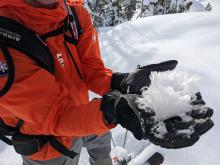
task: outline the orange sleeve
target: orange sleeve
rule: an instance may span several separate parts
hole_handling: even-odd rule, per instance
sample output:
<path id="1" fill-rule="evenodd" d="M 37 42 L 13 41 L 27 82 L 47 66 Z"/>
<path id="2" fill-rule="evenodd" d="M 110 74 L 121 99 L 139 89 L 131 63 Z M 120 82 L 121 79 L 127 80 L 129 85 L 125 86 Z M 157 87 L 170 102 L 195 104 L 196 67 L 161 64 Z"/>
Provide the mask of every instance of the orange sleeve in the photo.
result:
<path id="1" fill-rule="evenodd" d="M 24 120 L 25 122 L 21 129 L 23 133 L 30 134 L 43 134 L 47 135 L 51 134 L 57 136 L 84 136 L 92 134 L 101 134 L 109 130 L 108 126 L 104 125 L 102 112 L 99 110 L 101 99 L 93 100 L 87 104 L 81 105 L 75 105 L 74 102 L 69 95 L 68 91 L 61 82 L 56 82 L 55 77 L 45 70 L 37 66 L 32 60 L 15 50 L 11 49 L 10 51 L 14 56 L 15 68 L 16 68 L 14 84 L 7 94 L 0 98 L 0 108 L 2 112 L 5 111 L 9 113 L 9 116 L 13 116 Z M 5 80 L 0 78 L 1 87 Z M 0 60 L 4 60 L 2 57 L 0 50 Z"/>
<path id="2" fill-rule="evenodd" d="M 112 71 L 104 66 L 103 62 L 101 58 L 99 45 L 98 36 L 97 32 L 93 26 L 90 16 L 88 12 L 84 7 L 80 6 L 76 7 L 76 9 L 78 15 L 83 32 L 79 39 L 79 42 L 77 46 L 77 51 L 79 55 L 85 75 L 86 79 L 88 85 L 90 90 L 100 95 L 110 90 L 110 86 L 112 74 Z"/>

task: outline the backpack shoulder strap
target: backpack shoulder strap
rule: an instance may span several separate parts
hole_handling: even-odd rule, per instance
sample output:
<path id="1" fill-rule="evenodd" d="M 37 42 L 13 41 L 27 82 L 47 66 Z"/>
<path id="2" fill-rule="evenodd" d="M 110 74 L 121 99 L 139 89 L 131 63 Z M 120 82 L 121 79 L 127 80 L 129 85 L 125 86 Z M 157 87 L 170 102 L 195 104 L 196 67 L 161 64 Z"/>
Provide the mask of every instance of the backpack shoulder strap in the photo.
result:
<path id="1" fill-rule="evenodd" d="M 60 35 L 65 33 L 68 29 L 68 17 L 66 17 L 63 22 L 64 22 L 63 26 L 62 26 L 59 28 L 48 32 L 40 36 L 40 38 L 44 41 L 48 38 Z"/>
<path id="2" fill-rule="evenodd" d="M 6 17 L 0 16 L 0 48 L 2 51 L 6 61 L 8 68 L 9 73 L 8 74 L 8 79 L 3 89 L 1 89 L 0 93 L 0 97 L 7 93 L 12 85 L 13 84 L 15 68 L 14 69 L 13 56 L 8 49 L 9 48 L 13 48 L 23 53 L 28 56 L 27 57 L 32 59 L 37 62 L 38 65 L 45 69 L 52 74 L 54 73 L 54 63 L 52 55 L 50 51 L 46 45 L 39 37 L 39 36 L 21 24 L 13 20 Z"/>
<path id="3" fill-rule="evenodd" d="M 45 43 L 41 40 L 39 36 L 21 24 L 9 18 L 0 16 L 0 42 L 6 46 L 7 47 L 15 48 L 16 49 L 22 52 L 34 60 L 41 66 L 48 71 L 53 74 L 54 72 L 54 63 L 52 55 L 49 49 Z"/>
<path id="4" fill-rule="evenodd" d="M 78 16 L 78 15 L 74 6 L 70 6 L 70 8 L 72 12 L 72 14 L 74 18 L 76 24 L 76 28 L 79 36 L 83 33 L 83 30 L 80 24 L 80 22 Z"/>
<path id="5" fill-rule="evenodd" d="M 59 28 L 46 33 L 40 36 L 40 38 L 44 41 L 48 38 L 63 34 L 64 36 L 65 41 L 66 41 L 75 45 L 79 44 L 78 43 L 79 38 L 83 31 L 82 27 L 81 27 L 79 19 L 76 11 L 74 6 L 72 6 L 66 5 L 67 10 L 68 12 L 68 16 L 64 19 L 63 24 L 64 25 Z M 71 35 L 69 35 L 68 36 L 67 31 L 69 31 Z"/>
<path id="6" fill-rule="evenodd" d="M 70 36 L 65 33 L 64 36 L 65 41 L 66 41 L 75 45 L 77 45 L 79 40 L 79 38 L 82 33 L 82 28 L 81 28 L 77 13 L 76 12 L 75 7 L 73 6 L 66 5 L 67 10 L 68 12 L 69 24 L 68 29 L 71 35 L 72 36 Z"/>

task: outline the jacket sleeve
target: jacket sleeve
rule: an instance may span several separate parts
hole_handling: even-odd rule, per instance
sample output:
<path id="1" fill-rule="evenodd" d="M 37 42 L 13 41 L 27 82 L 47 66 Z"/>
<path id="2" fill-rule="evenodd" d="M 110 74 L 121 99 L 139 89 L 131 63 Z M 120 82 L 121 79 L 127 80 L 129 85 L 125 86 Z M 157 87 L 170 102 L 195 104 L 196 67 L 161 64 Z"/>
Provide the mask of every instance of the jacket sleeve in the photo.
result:
<path id="1" fill-rule="evenodd" d="M 77 46 L 77 51 L 79 55 L 83 70 L 84 70 L 86 81 L 90 90 L 100 95 L 110 90 L 110 86 L 112 74 L 112 71 L 104 66 L 103 62 L 101 58 L 99 44 L 98 35 L 96 30 L 93 26 L 90 16 L 87 10 L 82 6 L 75 7 L 78 14 L 78 15 L 83 32 L 81 36 L 80 34 L 79 42 Z"/>
<path id="2" fill-rule="evenodd" d="M 9 120 L 11 115 L 14 118 L 23 119 L 25 122 L 21 129 L 22 132 L 28 134 L 32 133 L 48 135 L 63 136 L 85 136 L 93 134 L 102 134 L 108 131 L 111 128 L 103 123 L 103 115 L 100 110 L 100 99 L 93 100 L 87 104 L 81 105 L 75 105 L 74 102 L 69 95 L 68 91 L 62 83 L 56 81 L 53 75 L 52 75 L 45 70 L 38 66 L 30 59 L 29 59 L 18 51 L 11 49 L 10 52 L 17 55 L 14 58 L 15 66 L 16 70 L 15 75 L 15 80 L 13 86 L 7 94 L 0 98 L 1 118 L 3 114 L 7 114 L 5 118 Z M 0 86 L 2 87 L 6 80 L 0 78 Z M 0 53 L 0 61 L 5 60 L 2 58 L 1 50 Z"/>

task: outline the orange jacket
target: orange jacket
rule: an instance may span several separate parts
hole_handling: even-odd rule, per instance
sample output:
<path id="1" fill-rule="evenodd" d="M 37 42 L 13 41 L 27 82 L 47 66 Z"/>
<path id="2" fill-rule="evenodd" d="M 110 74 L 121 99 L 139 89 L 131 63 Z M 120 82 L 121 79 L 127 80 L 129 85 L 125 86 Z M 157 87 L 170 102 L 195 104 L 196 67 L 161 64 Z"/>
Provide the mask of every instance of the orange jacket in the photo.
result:
<path id="1" fill-rule="evenodd" d="M 53 76 L 45 70 L 40 67 L 33 61 L 20 52 L 14 49 L 9 49 L 13 57 L 15 65 L 15 80 L 13 85 L 9 92 L 4 96 L 0 98 L 0 116 L 8 125 L 15 126 L 19 118 L 26 122 L 21 129 L 22 133 L 33 135 L 51 135 L 58 136 L 60 141 L 67 146 L 71 146 L 72 137 L 77 136 L 85 136 L 93 134 L 99 135 L 108 131 L 112 126 L 105 125 L 103 121 L 103 115 L 99 109 L 101 100 L 97 98 L 89 102 L 88 95 L 88 89 L 100 95 L 109 90 L 112 71 L 104 67 L 100 54 L 97 33 L 93 27 L 89 14 L 83 6 L 75 6 L 84 33 L 80 36 L 78 46 L 68 44 L 83 77 L 81 80 L 68 54 L 67 53 L 63 44 L 64 39 L 62 35 L 46 39 L 46 42 L 52 52 L 55 63 L 55 76 Z M 60 2 L 58 8 L 54 9 L 33 8 L 22 0 L 0 0 L 0 16 L 5 16 L 14 19 L 40 35 L 50 31 L 56 29 L 62 25 L 62 21 L 67 15 L 63 2 Z M 48 160 L 61 155 L 48 144 L 39 152 L 29 158 L 36 160 Z M 0 78 L 0 87 L 2 88 L 6 78 Z M 0 62 L 4 62 L 5 60 L 0 49 Z"/>

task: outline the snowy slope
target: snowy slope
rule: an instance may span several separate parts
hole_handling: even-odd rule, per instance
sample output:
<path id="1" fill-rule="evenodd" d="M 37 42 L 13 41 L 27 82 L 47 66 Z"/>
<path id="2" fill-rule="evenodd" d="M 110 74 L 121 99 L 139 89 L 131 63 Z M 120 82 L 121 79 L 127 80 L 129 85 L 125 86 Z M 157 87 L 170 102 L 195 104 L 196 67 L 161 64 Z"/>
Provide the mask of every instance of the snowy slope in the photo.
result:
<path id="1" fill-rule="evenodd" d="M 134 154 L 144 149 L 129 165 L 142 165 L 146 158 L 155 151 L 159 151 L 165 155 L 165 165 L 219 165 L 220 159 L 219 155 L 220 151 L 220 114 L 219 110 L 220 104 L 219 100 L 220 96 L 220 76 L 219 72 L 220 68 L 220 12 L 218 12 L 220 8 L 219 0 L 212 0 L 213 12 L 205 12 L 180 14 L 152 17 L 135 20 L 118 26 L 111 30 L 104 31 L 100 31 L 100 41 L 103 59 L 106 65 L 116 71 L 131 71 L 136 68 L 137 64 L 143 65 L 153 63 L 159 62 L 171 59 L 175 59 L 179 61 L 178 70 L 186 70 L 194 74 L 198 74 L 201 78 L 200 88 L 204 98 L 210 107 L 212 107 L 215 111 L 213 118 L 216 126 L 209 132 L 201 138 L 199 142 L 192 147 L 178 150 L 172 150 L 162 149 L 149 143 L 148 141 L 136 141 L 130 133 L 126 144 L 126 148 L 129 152 Z M 0 165 L 21 165 L 21 158 L 14 153 L 13 149 L 0 142 Z M 125 131 L 120 126 L 113 130 L 113 135 L 116 145 L 122 145 Z M 88 154 L 83 149 L 80 165 L 88 165 Z M 199 0 L 206 4 L 208 0 Z M 113 150 L 112 155 L 115 154 Z"/>

